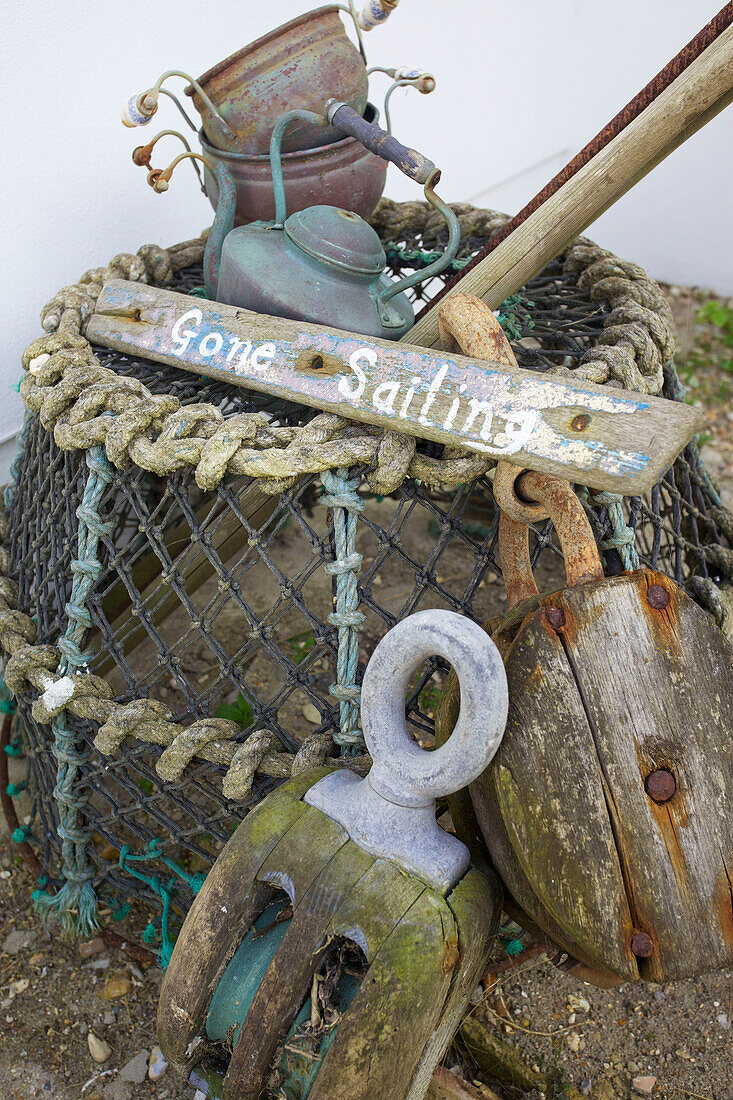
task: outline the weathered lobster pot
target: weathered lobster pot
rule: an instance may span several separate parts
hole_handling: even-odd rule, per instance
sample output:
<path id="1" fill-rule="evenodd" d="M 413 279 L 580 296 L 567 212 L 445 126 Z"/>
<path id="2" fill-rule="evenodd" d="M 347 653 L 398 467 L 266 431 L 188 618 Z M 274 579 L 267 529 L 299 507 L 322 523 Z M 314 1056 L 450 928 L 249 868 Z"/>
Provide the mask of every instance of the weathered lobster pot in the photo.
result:
<path id="1" fill-rule="evenodd" d="M 501 909 L 497 884 L 469 866 L 469 851 L 435 823 L 435 798 L 477 774 L 495 750 L 503 731 L 507 705 L 505 676 L 497 649 L 478 626 L 450 612 L 428 611 L 403 619 L 378 645 L 364 677 L 362 710 L 365 738 L 375 763 L 365 780 L 344 769 L 320 768 L 292 778 L 269 796 L 244 820 L 218 858 L 186 918 L 163 983 L 158 1016 L 158 1037 L 167 1058 L 207 1095 L 232 1100 L 260 1097 L 269 1087 L 290 1098 L 317 1100 L 420 1100 L 462 1017 L 486 961 Z M 405 688 L 416 667 L 434 651 L 451 660 L 465 689 L 454 740 L 434 753 L 423 752 L 408 735 L 404 719 Z"/>
<path id="2" fill-rule="evenodd" d="M 578 960 L 577 974 L 600 985 L 642 979 L 661 981 L 686 977 L 733 963 L 733 874 L 733 648 L 705 612 L 666 575 L 642 569 L 605 579 L 584 509 L 570 488 L 542 475 L 523 474 L 512 500 L 518 519 L 501 513 L 500 548 L 510 607 L 506 620 L 489 624 L 505 660 L 511 701 L 506 735 L 493 761 L 453 808 L 459 834 L 478 849 L 485 847 L 513 898 L 515 916 Z M 565 555 L 568 588 L 540 597 L 531 574 L 527 508 L 534 519 L 551 515 Z M 457 700 L 454 682 L 443 698 L 439 723 L 443 739 L 452 727 Z"/>

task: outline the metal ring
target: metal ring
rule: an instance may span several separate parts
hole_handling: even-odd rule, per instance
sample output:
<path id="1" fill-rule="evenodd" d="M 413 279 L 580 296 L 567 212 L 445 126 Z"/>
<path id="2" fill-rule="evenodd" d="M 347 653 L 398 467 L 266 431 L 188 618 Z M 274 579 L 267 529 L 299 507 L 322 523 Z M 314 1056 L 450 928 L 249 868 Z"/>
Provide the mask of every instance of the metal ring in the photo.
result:
<path id="1" fill-rule="evenodd" d="M 411 615 L 394 626 L 377 645 L 365 672 L 362 687 L 361 715 L 366 744 L 374 763 L 367 780 L 379 794 L 400 806 L 423 805 L 430 799 L 447 795 L 466 786 L 486 768 L 501 741 L 508 713 L 508 691 L 503 662 L 495 645 L 479 625 L 451 611 L 428 610 Z M 454 666 L 461 690 L 461 710 L 453 733 L 447 742 L 433 752 L 419 748 L 407 729 L 404 710 L 406 693 L 413 673 L 425 660 L 437 653 Z"/>
<path id="2" fill-rule="evenodd" d="M 519 478 L 530 471 L 525 468 L 515 466 L 505 461 L 499 461 L 495 471 L 493 481 L 493 493 L 496 504 L 512 519 L 527 524 L 531 524 L 541 522 L 551 517 L 546 505 L 538 501 L 532 501 L 518 496 L 516 483 Z"/>

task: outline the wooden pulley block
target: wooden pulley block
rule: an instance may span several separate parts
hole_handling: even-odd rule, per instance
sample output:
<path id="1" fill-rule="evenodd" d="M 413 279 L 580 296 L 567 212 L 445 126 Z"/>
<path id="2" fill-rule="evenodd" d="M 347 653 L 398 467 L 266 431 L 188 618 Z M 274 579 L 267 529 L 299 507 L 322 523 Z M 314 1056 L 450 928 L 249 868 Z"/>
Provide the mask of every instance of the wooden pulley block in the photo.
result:
<path id="1" fill-rule="evenodd" d="M 579 977 L 603 986 L 640 978 L 657 981 L 688 976 L 733 963 L 733 648 L 708 615 L 665 575 L 644 570 L 605 579 L 585 511 L 567 482 L 499 463 L 494 475 L 494 497 L 501 509 L 500 550 L 510 609 L 504 620 L 485 624 L 505 658 L 511 708 L 504 741 L 484 775 L 450 800 L 455 828 L 477 857 L 489 855 L 510 893 L 503 907 L 537 936 L 553 941 L 571 956 L 566 965 Z M 516 361 L 498 322 L 486 304 L 469 295 L 457 295 L 440 306 L 439 329 L 443 347 L 512 364 Z M 567 589 L 540 598 L 530 566 L 528 525 L 551 517 L 565 555 Z M 451 673 L 435 720 L 438 743 L 451 734 L 458 707 L 459 689 Z"/>
<path id="2" fill-rule="evenodd" d="M 292 1100 L 420 1100 L 462 1016 L 484 967 L 499 918 L 500 896 L 496 882 L 470 867 L 467 848 L 435 822 L 435 800 L 465 784 L 482 772 L 502 738 L 508 704 L 504 668 L 496 647 L 479 626 L 451 612 L 427 611 L 403 619 L 377 646 L 365 674 L 362 690 L 362 723 L 374 766 L 365 780 L 344 769 L 321 768 L 289 779 L 250 813 L 223 850 L 194 901 L 178 939 L 162 987 L 158 1015 L 158 1040 L 168 1060 L 209 1097 L 237 1100 L 280 1094 Z M 463 700 L 454 736 L 436 752 L 421 751 L 407 731 L 403 708 L 411 674 L 436 652 L 452 663 L 462 686 Z"/>
<path id="3" fill-rule="evenodd" d="M 567 588 L 544 596 L 538 594 L 530 565 L 528 524 L 502 513 L 498 535 L 510 612 L 492 631 L 504 659 L 511 698 L 504 742 L 486 771 L 470 786 L 471 808 L 464 801 L 456 810 L 458 832 L 476 844 L 480 835 L 520 912 L 587 969 L 581 975 L 592 981 L 677 979 L 733 964 L 733 649 L 713 620 L 664 574 L 643 569 L 604 579 L 590 526 L 572 487 L 547 475 L 520 472 L 514 499 L 541 505 L 551 516 L 565 556 Z M 446 689 L 439 716 L 439 741 L 450 733 L 458 694 L 454 680 Z"/>

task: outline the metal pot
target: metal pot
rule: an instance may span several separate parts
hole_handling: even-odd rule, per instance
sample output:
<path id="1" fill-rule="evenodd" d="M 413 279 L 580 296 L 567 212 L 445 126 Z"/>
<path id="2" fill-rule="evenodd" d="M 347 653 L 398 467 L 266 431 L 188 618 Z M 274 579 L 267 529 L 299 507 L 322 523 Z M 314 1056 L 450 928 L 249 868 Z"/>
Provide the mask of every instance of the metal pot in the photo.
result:
<path id="1" fill-rule="evenodd" d="M 368 76 L 362 56 L 347 36 L 337 6 L 331 5 L 304 14 L 276 29 L 224 60 L 200 77 L 199 84 L 236 136 L 228 138 L 200 93 L 192 86 L 185 88 L 202 117 L 206 140 L 218 149 L 240 154 L 267 155 L 271 132 L 279 117 L 294 105 L 319 112 L 326 100 L 333 97 L 350 104 L 360 115 L 364 113 L 367 103 Z M 335 142 L 339 135 L 332 127 L 302 123 L 289 130 L 284 152 L 315 148 Z"/>
<path id="2" fill-rule="evenodd" d="M 282 163 L 287 209 L 292 213 L 320 203 L 347 209 L 367 219 L 376 207 L 385 189 L 387 162 L 367 151 L 354 137 L 346 137 L 318 148 L 283 154 Z M 199 134 L 203 154 L 215 164 L 226 164 L 234 178 L 236 190 L 236 225 L 257 221 L 272 221 L 275 215 L 270 155 L 252 156 L 224 152 L 211 146 L 201 130 Z M 205 190 L 213 208 L 217 207 L 219 192 L 215 177 L 205 168 Z M 377 121 L 378 111 L 369 103 L 365 113 L 366 121 Z"/>

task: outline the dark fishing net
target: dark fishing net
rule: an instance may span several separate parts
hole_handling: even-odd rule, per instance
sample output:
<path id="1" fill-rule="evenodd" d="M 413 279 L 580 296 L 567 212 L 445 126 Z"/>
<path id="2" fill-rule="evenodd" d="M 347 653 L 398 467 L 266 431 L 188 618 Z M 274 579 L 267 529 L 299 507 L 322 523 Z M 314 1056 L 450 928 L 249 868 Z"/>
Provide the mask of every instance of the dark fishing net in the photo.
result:
<path id="1" fill-rule="evenodd" d="M 103 574 L 90 600 L 89 669 L 108 678 L 121 702 L 143 697 L 164 701 L 181 724 L 214 714 L 222 705 L 239 716 L 243 737 L 264 726 L 291 752 L 312 732 L 338 730 L 338 704 L 328 691 L 334 680 L 338 632 L 326 621 L 334 605 L 334 582 L 322 567 L 334 557 L 332 526 L 319 478 L 307 477 L 279 497 L 266 497 L 247 479 L 226 479 L 214 492 L 202 493 L 188 473 L 162 478 L 133 467 L 117 473 L 102 499 L 99 512 L 117 519 L 113 533 L 103 539 Z M 496 555 L 497 517 L 489 478 L 453 490 L 433 491 L 410 480 L 388 498 L 375 497 L 362 485 L 365 508 L 359 519 L 357 549 L 364 557 L 358 587 L 365 624 L 359 639 L 362 663 L 388 628 L 411 612 L 428 607 L 448 608 L 483 622 L 505 606 Z M 222 768 L 196 757 L 177 782 L 162 782 L 154 768 L 162 749 L 128 737 L 117 756 L 103 757 L 92 748 L 96 727 L 74 718 L 74 727 L 91 751 L 80 781 L 92 792 L 86 815 L 93 830 L 98 889 L 128 896 L 151 887 L 119 867 L 119 851 L 144 852 L 155 839 L 188 871 L 206 871 L 248 806 L 262 798 L 275 781 L 259 776 L 248 799 L 230 804 L 222 795 Z M 72 582 L 70 564 L 77 551 L 77 515 L 88 472 L 81 452 L 62 452 L 35 416 L 29 425 L 10 517 L 11 574 L 20 587 L 20 609 L 37 618 L 39 643 L 55 642 L 63 631 Z M 649 495 L 624 501 L 624 513 L 642 563 L 667 573 L 695 594 L 730 577 L 730 523 L 692 443 Z M 609 307 L 593 300 L 557 259 L 505 306 L 503 318 L 520 366 L 541 371 L 559 365 L 572 369 L 601 332 Z M 314 411 L 98 347 L 99 361 L 117 373 L 137 377 L 155 394 L 173 394 L 184 404 L 207 402 L 230 414 L 262 410 L 279 424 L 302 424 Z M 18 724 L 30 762 L 31 840 L 53 885 L 59 854 L 52 731 L 33 720 L 29 694 L 18 701 Z M 429 745 L 445 665 L 435 659 L 415 678 L 406 704 L 409 721 L 419 742 Z M 549 524 L 535 528 L 533 558 L 541 589 L 562 585 L 562 556 Z M 391 268 L 397 275 L 428 263 L 432 244 L 406 226 L 387 246 Z M 617 518 L 588 498 L 587 511 L 610 574 L 623 568 Z M 180 272 L 172 288 L 189 293 L 202 283 L 200 270 Z M 486 239 L 469 235 L 454 270 Z M 669 370 L 663 395 L 679 400 L 679 382 Z M 427 453 L 440 454 L 437 444 L 422 443 Z M 177 904 L 184 908 L 191 896 L 184 891 Z"/>

